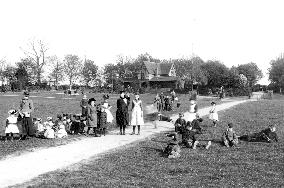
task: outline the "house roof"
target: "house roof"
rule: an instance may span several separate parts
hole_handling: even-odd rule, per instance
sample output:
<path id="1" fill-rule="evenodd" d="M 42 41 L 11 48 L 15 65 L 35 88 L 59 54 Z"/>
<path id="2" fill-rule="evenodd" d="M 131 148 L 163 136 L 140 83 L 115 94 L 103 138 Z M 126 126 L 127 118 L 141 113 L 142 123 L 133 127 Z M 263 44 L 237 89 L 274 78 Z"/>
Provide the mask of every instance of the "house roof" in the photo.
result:
<path id="1" fill-rule="evenodd" d="M 173 64 L 171 63 L 162 63 L 158 64 L 160 65 L 160 72 L 158 72 L 162 75 L 167 74 L 169 74 L 171 68 Z"/>
<path id="2" fill-rule="evenodd" d="M 150 73 L 148 74 L 153 74 L 155 75 L 157 71 L 158 76 L 159 75 L 162 75 L 169 74 L 171 68 L 173 64 L 171 63 L 158 63 L 146 61 L 144 61 L 144 66 L 145 64 L 147 71 Z"/>
<path id="3" fill-rule="evenodd" d="M 163 82 L 164 80 L 164 82 L 171 81 L 176 81 L 179 79 L 176 77 L 170 77 L 164 76 L 160 76 L 158 77 L 154 77 L 148 81 L 152 82 L 156 82 L 155 81 L 159 82 Z"/>

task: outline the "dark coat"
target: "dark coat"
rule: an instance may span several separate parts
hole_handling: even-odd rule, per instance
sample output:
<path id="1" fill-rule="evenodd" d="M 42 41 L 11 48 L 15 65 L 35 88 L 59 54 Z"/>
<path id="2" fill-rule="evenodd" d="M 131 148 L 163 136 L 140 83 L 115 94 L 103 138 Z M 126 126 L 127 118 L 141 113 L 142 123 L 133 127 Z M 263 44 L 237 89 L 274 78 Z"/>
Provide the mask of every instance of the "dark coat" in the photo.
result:
<path id="1" fill-rule="evenodd" d="M 117 106 L 116 117 L 116 121 L 118 126 L 124 126 L 128 125 L 129 121 L 129 117 L 128 108 L 130 102 L 127 99 L 127 103 L 121 98 L 120 97 L 117 101 Z"/>

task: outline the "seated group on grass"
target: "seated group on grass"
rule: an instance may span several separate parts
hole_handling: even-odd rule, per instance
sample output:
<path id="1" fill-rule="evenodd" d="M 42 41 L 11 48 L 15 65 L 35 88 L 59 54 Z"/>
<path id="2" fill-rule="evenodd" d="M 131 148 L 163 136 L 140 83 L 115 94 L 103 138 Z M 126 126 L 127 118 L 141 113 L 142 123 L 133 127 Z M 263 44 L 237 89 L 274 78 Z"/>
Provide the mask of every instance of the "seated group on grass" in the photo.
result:
<path id="1" fill-rule="evenodd" d="M 211 145 L 211 138 L 208 138 L 207 132 L 201 128 L 201 124 L 203 121 L 202 117 L 201 119 L 195 112 L 196 118 L 190 121 L 185 121 L 183 113 L 179 113 L 179 117 L 176 121 L 174 125 L 175 125 L 175 131 L 172 133 L 167 133 L 167 137 L 168 136 L 173 138 L 168 144 L 164 150 L 164 153 L 170 158 L 175 158 L 180 157 L 181 150 L 180 146 L 184 146 L 188 148 L 196 149 L 197 146 L 200 142 L 202 140 L 207 142 L 205 149 L 209 149 Z M 276 133 L 276 129 L 275 125 L 271 125 L 267 128 L 258 133 L 250 134 L 252 135 L 237 136 L 237 135 L 233 128 L 233 124 L 229 123 L 227 129 L 223 133 L 221 137 L 221 141 L 224 146 L 229 147 L 235 147 L 239 142 L 239 140 L 243 140 L 251 142 L 278 142 L 278 137 Z M 216 111 L 216 104 L 213 102 L 211 103 L 212 107 L 210 111 L 209 119 L 213 121 L 214 128 L 218 120 L 218 115 Z M 206 137 L 206 139 L 202 138 L 201 139 L 202 135 Z M 190 114 L 187 118 L 192 116 Z"/>
<path id="2" fill-rule="evenodd" d="M 87 107 L 83 114 L 78 114 L 74 115 L 68 114 L 58 114 L 55 122 L 52 117 L 48 117 L 44 123 L 41 118 L 31 118 L 31 113 L 33 110 L 33 105 L 32 100 L 28 99 L 29 94 L 25 92 L 24 97 L 20 104 L 20 108 L 18 111 L 13 109 L 8 112 L 9 116 L 6 120 L 5 141 L 9 140 L 14 140 L 16 137 L 23 140 L 29 137 L 34 137 L 51 139 L 56 138 L 66 138 L 68 134 L 84 134 L 89 135 L 91 128 L 95 136 L 105 135 L 107 127 L 109 126 L 113 119 L 113 118 L 109 110 L 110 108 L 107 101 L 109 97 L 108 95 L 104 95 L 102 104 L 95 104 L 95 99 L 93 98 L 87 99 L 85 95 L 83 99 L 87 101 L 86 103 Z"/>

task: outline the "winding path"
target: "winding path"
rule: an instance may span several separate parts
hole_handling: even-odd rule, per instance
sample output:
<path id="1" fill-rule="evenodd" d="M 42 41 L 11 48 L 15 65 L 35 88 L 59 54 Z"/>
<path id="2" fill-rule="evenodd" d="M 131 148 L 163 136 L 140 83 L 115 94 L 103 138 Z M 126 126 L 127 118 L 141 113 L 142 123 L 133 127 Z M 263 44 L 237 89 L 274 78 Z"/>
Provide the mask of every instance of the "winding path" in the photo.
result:
<path id="1" fill-rule="evenodd" d="M 13 185 L 23 183 L 41 174 L 56 170 L 84 160 L 96 155 L 109 151 L 134 142 L 138 140 L 144 139 L 156 133 L 173 129 L 172 123 L 166 122 L 157 122 L 157 127 L 156 129 L 152 123 L 148 123 L 142 128 L 141 135 L 128 135 L 133 130 L 130 126 L 126 131 L 126 135 L 123 136 L 119 135 L 117 130 L 104 137 L 93 137 L 84 139 L 65 145 L 43 149 L 37 151 L 24 154 L 19 156 L 13 157 L 0 161 L 0 187 L 4 187 Z M 217 106 L 218 111 L 224 110 L 248 101 L 249 100 L 243 100 L 239 101 L 234 101 L 221 104 Z M 202 116 L 208 115 L 210 107 L 199 109 L 199 115 Z M 171 118 L 174 120 L 179 116 L 175 115 Z M 185 118 L 188 114 L 186 111 Z"/>

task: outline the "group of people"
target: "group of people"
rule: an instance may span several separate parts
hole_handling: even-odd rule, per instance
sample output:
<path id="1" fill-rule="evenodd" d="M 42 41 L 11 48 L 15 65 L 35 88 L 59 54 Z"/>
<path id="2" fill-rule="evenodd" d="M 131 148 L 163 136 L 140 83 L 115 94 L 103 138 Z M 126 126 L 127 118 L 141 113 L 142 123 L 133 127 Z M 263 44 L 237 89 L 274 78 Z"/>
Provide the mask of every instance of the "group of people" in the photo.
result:
<path id="1" fill-rule="evenodd" d="M 173 108 L 173 106 L 172 106 L 175 100 L 179 100 L 178 99 L 176 96 L 176 94 L 174 90 L 172 90 L 170 94 L 171 95 L 164 95 L 164 93 L 162 92 L 157 94 L 154 100 L 154 105 L 155 103 L 158 111 L 158 112 L 165 111 L 171 111 Z"/>
<path id="2" fill-rule="evenodd" d="M 196 149 L 197 145 L 202 141 L 206 141 L 207 143 L 204 149 L 209 149 L 212 143 L 211 140 L 213 138 L 207 138 L 212 136 L 210 132 L 208 136 L 208 132 L 202 128 L 203 119 L 199 117 L 197 112 L 198 108 L 195 100 L 190 100 L 189 112 L 185 119 L 183 113 L 179 113 L 179 118 L 175 122 L 175 131 L 166 135 L 173 138 L 168 144 L 164 150 L 164 153 L 170 158 L 175 158 L 180 157 L 181 147 L 182 146 L 189 148 Z M 233 147 L 238 146 L 239 140 L 243 140 L 251 142 L 263 141 L 268 142 L 278 142 L 278 137 L 276 133 L 276 129 L 275 125 L 271 125 L 267 128 L 258 133 L 256 133 L 249 135 L 238 136 L 233 127 L 234 127 L 232 123 L 228 123 L 227 128 L 223 133 L 221 137 L 221 141 L 224 146 L 229 147 Z M 217 123 L 219 120 L 215 102 L 211 102 L 211 108 L 209 112 L 209 119 L 213 122 L 213 126 L 216 127 Z"/>
<path id="3" fill-rule="evenodd" d="M 106 135 L 106 130 L 113 122 L 114 118 L 110 110 L 112 106 L 108 104 L 109 95 L 103 95 L 103 99 L 102 102 L 97 103 L 95 98 L 88 98 L 85 94 L 80 102 L 80 106 L 82 110 L 81 114 L 77 114 L 73 115 L 69 114 L 58 114 L 55 121 L 52 117 L 48 117 L 44 123 L 41 118 L 32 118 L 31 114 L 34 110 L 33 102 L 29 97 L 29 93 L 24 91 L 24 96 L 21 101 L 19 110 L 12 109 L 8 111 L 9 116 L 6 120 L 5 138 L 6 142 L 8 139 L 13 140 L 16 135 L 20 135 L 19 139 L 26 139 L 33 136 L 41 138 L 65 138 L 69 134 L 78 134 L 93 135 L 97 137 L 102 135 Z M 132 135 L 136 134 L 136 126 L 137 128 L 137 134 L 140 135 L 141 126 L 144 125 L 142 100 L 141 102 L 138 92 L 134 95 L 134 99 L 130 102 L 130 95 L 124 91 L 121 91 L 120 97 L 117 101 L 116 122 L 120 129 L 120 134 L 125 135 L 126 126 L 133 125 L 133 130 Z M 129 113 L 129 108 L 131 104 L 131 119 Z"/>
<path id="4" fill-rule="evenodd" d="M 55 122 L 52 117 L 48 117 L 44 123 L 40 118 L 32 118 L 31 114 L 34 110 L 33 102 L 29 97 L 29 93 L 24 91 L 24 96 L 21 101 L 19 110 L 12 109 L 8 111 L 9 116 L 6 120 L 5 141 L 10 137 L 12 141 L 15 134 L 20 134 L 20 139 L 25 139 L 32 136 L 51 139 L 54 138 L 64 138 L 71 134 L 80 134 L 91 135 L 91 129 L 95 137 L 105 135 L 107 129 L 113 121 L 114 118 L 110 110 L 112 106 L 108 104 L 109 96 L 104 94 L 102 102 L 96 104 L 96 98 L 88 98 L 84 95 L 79 105 L 82 109 L 82 113 L 77 115 L 63 114 L 58 114 Z M 183 113 L 179 113 L 179 118 L 174 122 L 175 132 L 167 135 L 174 138 L 164 150 L 170 158 L 180 157 L 181 145 L 195 149 L 203 138 L 202 135 L 207 137 L 206 132 L 202 127 L 203 119 L 198 116 L 198 106 L 196 102 L 196 98 L 191 98 L 188 112 L 185 118 Z M 134 128 L 131 135 L 135 135 L 137 126 L 137 134 L 140 134 L 141 128 L 144 124 L 142 99 L 141 101 L 138 93 L 134 93 L 134 99 L 130 101 L 130 95 L 124 91 L 121 90 L 119 99 L 117 99 L 116 122 L 120 129 L 120 134 L 125 136 L 125 128 L 130 125 Z M 277 142 L 278 140 L 274 124 L 261 132 L 250 135 L 238 136 L 234 130 L 232 123 L 229 123 L 227 128 L 221 136 L 221 140 L 224 145 L 228 147 L 232 147 L 237 146 L 239 140 L 256 141 Z M 219 119 L 215 102 L 211 102 L 211 108 L 209 112 L 209 118 L 212 122 L 213 126 L 216 127 Z M 205 147 L 207 150 L 211 145 L 211 139 L 206 138 L 207 143 Z M 160 120 L 171 121 L 171 118 L 160 117 Z M 129 108 L 131 105 L 131 117 L 129 114 Z"/>

